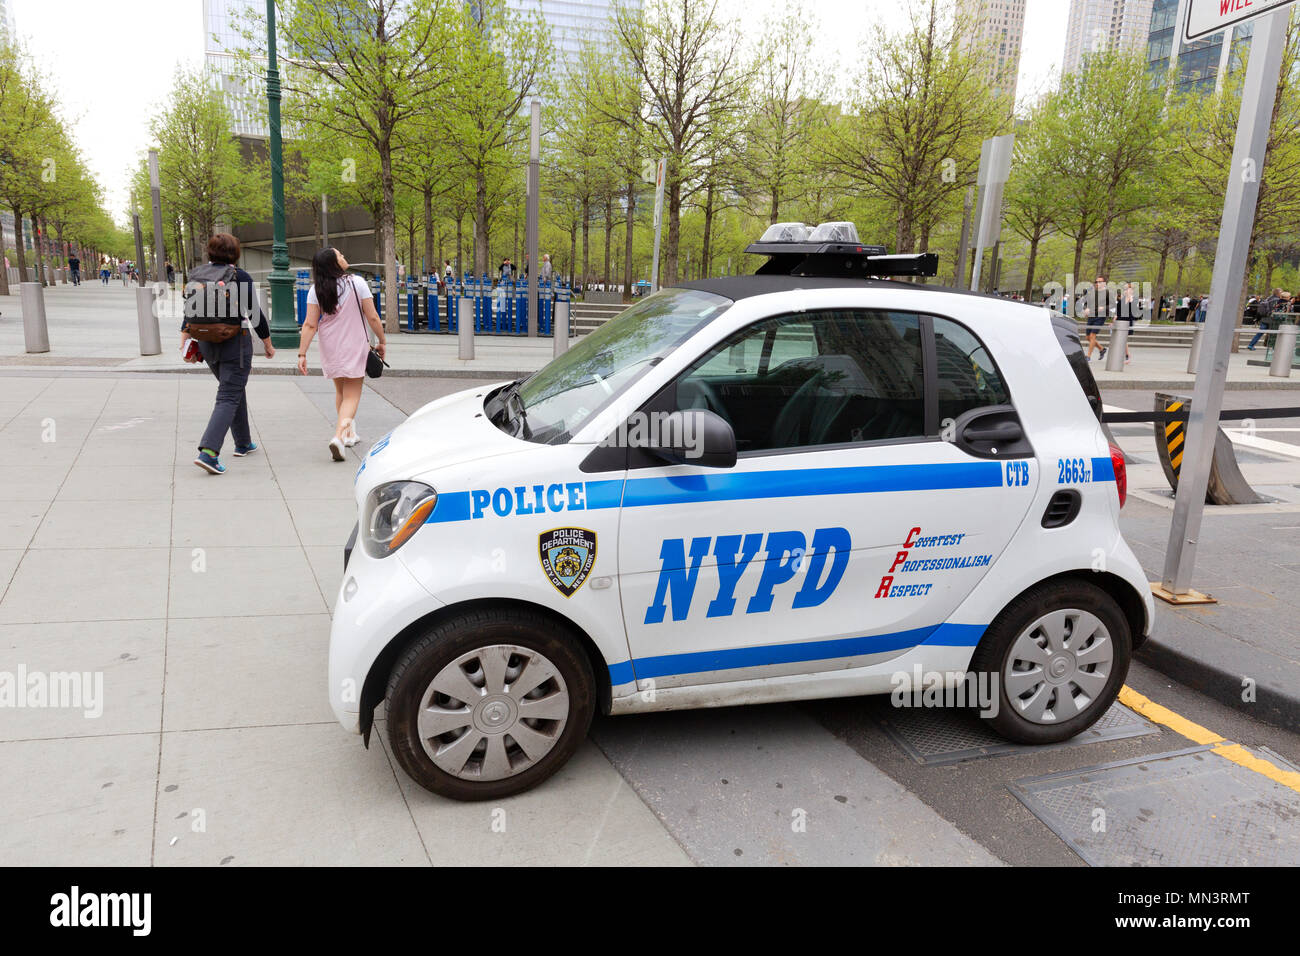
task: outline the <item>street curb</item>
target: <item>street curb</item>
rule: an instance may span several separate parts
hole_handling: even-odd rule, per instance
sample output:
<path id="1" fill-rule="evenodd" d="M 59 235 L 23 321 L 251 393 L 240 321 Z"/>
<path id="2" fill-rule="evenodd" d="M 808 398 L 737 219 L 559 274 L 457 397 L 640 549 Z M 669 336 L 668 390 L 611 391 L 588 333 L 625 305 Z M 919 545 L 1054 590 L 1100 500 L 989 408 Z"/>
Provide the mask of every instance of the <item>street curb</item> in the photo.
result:
<path id="1" fill-rule="evenodd" d="M 1135 654 L 1136 658 L 1182 684 L 1204 694 L 1217 702 L 1256 719 L 1291 732 L 1300 732 L 1300 687 L 1281 689 L 1261 681 L 1256 684 L 1256 699 L 1252 704 L 1242 700 L 1242 672 L 1230 671 L 1192 656 L 1153 636 L 1147 639 Z"/>
<path id="2" fill-rule="evenodd" d="M 1095 379 L 1098 388 L 1103 390 L 1154 390 L 1182 392 L 1189 392 L 1195 387 L 1195 381 L 1185 381 L 1129 380 Z M 1300 389 L 1300 379 L 1293 381 L 1289 380 L 1269 381 L 1239 381 L 1227 380 L 1225 391 L 1242 391 L 1295 390 Z"/>
<path id="3" fill-rule="evenodd" d="M 76 373 L 81 374 L 211 375 L 206 366 L 180 368 L 107 366 L 103 367 L 38 365 L 0 365 L 0 376 L 12 370 L 40 374 Z M 383 378 L 443 378 L 495 380 L 525 377 L 533 374 L 535 370 L 449 369 L 404 369 L 386 368 Z M 255 367 L 251 377 L 266 375 L 301 377 L 296 367 Z M 320 378 L 320 369 L 309 369 L 308 378 Z"/>
<path id="4" fill-rule="evenodd" d="M 512 379 L 532 375 L 535 370 L 449 369 L 414 369 L 386 368 L 382 377 L 425 377 L 479 379 Z M 211 374 L 205 366 L 195 369 L 149 368 L 117 369 L 117 371 L 146 372 L 157 374 Z M 255 368 L 253 375 L 276 375 L 301 376 L 296 367 L 272 367 L 268 368 Z M 307 378 L 320 377 L 320 369 L 309 369 Z"/>

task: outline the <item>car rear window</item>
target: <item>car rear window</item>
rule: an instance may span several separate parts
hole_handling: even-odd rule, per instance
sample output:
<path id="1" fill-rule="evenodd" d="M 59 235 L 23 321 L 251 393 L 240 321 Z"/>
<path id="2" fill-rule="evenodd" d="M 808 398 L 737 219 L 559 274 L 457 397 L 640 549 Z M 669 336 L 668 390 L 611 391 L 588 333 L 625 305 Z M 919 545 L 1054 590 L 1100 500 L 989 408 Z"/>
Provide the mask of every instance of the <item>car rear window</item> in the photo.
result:
<path id="1" fill-rule="evenodd" d="M 1103 408 L 1102 398 L 1081 345 L 1077 323 L 1066 316 L 1052 313 L 1053 330 L 1079 385 L 1098 419 L 1100 420 Z"/>

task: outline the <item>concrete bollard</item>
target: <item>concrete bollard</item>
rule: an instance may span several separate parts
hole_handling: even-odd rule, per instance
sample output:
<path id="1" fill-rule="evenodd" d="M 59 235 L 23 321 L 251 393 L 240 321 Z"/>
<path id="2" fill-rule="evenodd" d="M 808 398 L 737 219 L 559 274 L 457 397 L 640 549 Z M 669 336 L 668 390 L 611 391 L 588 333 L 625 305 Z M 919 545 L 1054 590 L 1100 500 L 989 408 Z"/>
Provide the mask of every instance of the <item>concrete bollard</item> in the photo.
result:
<path id="1" fill-rule="evenodd" d="M 468 296 L 463 296 L 456 300 L 458 311 L 458 358 L 464 360 L 472 360 L 474 356 L 474 300 Z"/>
<path id="2" fill-rule="evenodd" d="M 144 356 L 160 354 L 162 350 L 158 318 L 155 306 L 159 301 L 156 286 L 138 286 L 135 290 L 139 334 L 140 354 Z"/>
<path id="3" fill-rule="evenodd" d="M 570 303 L 566 301 L 558 301 L 553 304 L 553 321 L 552 325 L 553 341 L 553 356 L 557 357 L 563 354 L 569 346 L 570 336 Z"/>
<path id="4" fill-rule="evenodd" d="M 1283 324 L 1278 328 L 1274 341 L 1274 350 L 1269 373 L 1273 377 L 1290 377 L 1297 343 L 1297 334 L 1300 330 L 1300 326 L 1292 324 Z"/>
<path id="5" fill-rule="evenodd" d="M 1193 337 L 1188 360 L 1187 369 L 1187 374 L 1195 374 L 1199 360 L 1199 356 L 1203 339 L 1204 323 L 1198 323 L 1193 332 Z"/>
<path id="6" fill-rule="evenodd" d="M 21 282 L 20 292 L 23 315 L 25 349 L 27 353 L 44 353 L 50 351 L 47 322 L 42 288 L 39 282 Z"/>
<path id="7" fill-rule="evenodd" d="M 1111 326 L 1105 369 L 1109 371 L 1123 372 L 1127 350 L 1127 339 L 1131 325 L 1129 321 L 1115 320 Z"/>

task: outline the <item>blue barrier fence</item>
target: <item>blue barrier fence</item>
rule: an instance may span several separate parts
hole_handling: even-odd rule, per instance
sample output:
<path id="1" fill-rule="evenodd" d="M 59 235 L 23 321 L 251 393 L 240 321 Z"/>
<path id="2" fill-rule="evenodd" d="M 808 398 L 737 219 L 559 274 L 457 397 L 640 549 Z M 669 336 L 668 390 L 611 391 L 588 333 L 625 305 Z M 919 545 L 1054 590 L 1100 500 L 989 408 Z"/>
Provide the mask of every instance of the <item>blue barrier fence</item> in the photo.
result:
<path id="1" fill-rule="evenodd" d="M 462 278 L 440 283 L 437 275 L 407 277 L 399 295 L 400 325 L 407 333 L 458 333 L 458 299 L 471 299 L 475 334 L 527 335 L 530 321 L 526 279 L 495 281 L 487 274 L 477 277 L 467 272 Z M 539 282 L 539 302 L 538 333 L 550 336 L 553 332 L 554 302 L 570 300 L 570 289 L 563 281 L 548 282 Z M 308 269 L 296 272 L 295 293 L 298 326 L 304 324 L 311 279 Z M 378 312 L 383 315 L 383 285 L 377 277 L 367 280 Z"/>
<path id="2" fill-rule="evenodd" d="M 307 304 L 307 296 L 311 283 L 310 279 L 311 275 L 310 270 L 298 270 L 296 274 L 295 291 L 297 322 L 300 327 L 305 323 Z"/>

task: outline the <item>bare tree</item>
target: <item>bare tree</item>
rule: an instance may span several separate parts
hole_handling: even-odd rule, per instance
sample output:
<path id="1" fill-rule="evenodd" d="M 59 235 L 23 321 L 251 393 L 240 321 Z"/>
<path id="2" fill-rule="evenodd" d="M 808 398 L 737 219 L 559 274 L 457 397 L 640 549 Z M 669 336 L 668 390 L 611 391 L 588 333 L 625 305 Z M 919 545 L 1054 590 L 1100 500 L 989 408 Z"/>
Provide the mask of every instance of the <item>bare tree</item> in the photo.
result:
<path id="1" fill-rule="evenodd" d="M 741 55 L 740 31 L 718 13 L 718 0 L 649 0 L 642 10 L 620 5 L 614 9 L 614 27 L 621 46 L 645 90 L 647 108 L 640 117 L 620 116 L 612 104 L 600 107 L 608 117 L 624 123 L 643 123 L 649 149 L 667 156 L 668 168 L 665 189 L 669 233 L 665 245 L 665 284 L 675 284 L 679 278 L 679 251 L 684 185 L 706 160 L 710 147 L 710 130 L 741 112 L 754 70 Z"/>

